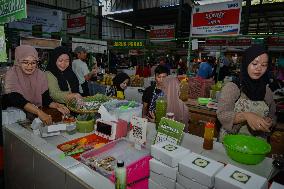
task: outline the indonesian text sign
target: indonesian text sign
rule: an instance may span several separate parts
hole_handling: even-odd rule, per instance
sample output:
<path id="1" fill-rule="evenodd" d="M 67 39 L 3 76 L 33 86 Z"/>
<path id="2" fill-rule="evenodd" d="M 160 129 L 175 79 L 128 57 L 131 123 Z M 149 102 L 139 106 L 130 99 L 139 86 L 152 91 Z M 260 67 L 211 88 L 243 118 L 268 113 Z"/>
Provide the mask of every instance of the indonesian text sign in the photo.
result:
<path id="1" fill-rule="evenodd" d="M 132 49 L 139 48 L 144 48 L 145 45 L 143 40 L 116 40 L 112 42 L 113 49 L 114 48 L 134 48 Z"/>
<path id="2" fill-rule="evenodd" d="M 0 0 L 0 24 L 2 24 L 22 19 L 27 17 L 26 8 L 26 0 Z"/>
<path id="3" fill-rule="evenodd" d="M 173 25 L 162 25 L 158 26 L 151 26 L 151 29 L 149 35 L 151 40 L 152 39 L 171 39 L 175 38 L 175 26 Z"/>
<path id="4" fill-rule="evenodd" d="M 226 2 L 197 6 L 193 8 L 192 15 L 191 32 L 191 36 L 205 36 L 220 35 L 224 36 L 229 35 L 235 35 L 239 34 L 240 30 L 241 13 L 242 5 L 241 0 L 236 0 L 234 1 Z"/>

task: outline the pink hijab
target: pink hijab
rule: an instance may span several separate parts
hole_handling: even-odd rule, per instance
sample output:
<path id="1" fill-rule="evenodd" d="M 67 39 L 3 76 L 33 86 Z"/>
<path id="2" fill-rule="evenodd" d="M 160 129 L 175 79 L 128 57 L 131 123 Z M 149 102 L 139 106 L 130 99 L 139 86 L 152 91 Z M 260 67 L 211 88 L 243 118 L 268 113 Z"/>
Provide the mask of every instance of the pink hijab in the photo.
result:
<path id="1" fill-rule="evenodd" d="M 167 101 L 167 112 L 171 112 L 174 113 L 175 119 L 177 121 L 184 123 L 186 127 L 185 127 L 184 131 L 187 132 L 188 132 L 189 113 L 188 108 L 183 101 L 179 99 L 180 88 L 179 87 L 179 81 L 176 77 L 170 76 L 168 76 L 164 83 L 164 90 L 166 95 Z"/>
<path id="2" fill-rule="evenodd" d="M 24 58 L 28 56 L 32 56 L 36 58 L 37 61 L 38 59 L 38 54 L 35 48 L 31 46 L 27 45 L 20 45 L 22 46 L 18 46 L 15 50 L 15 63 L 13 67 L 9 70 L 7 72 L 5 76 L 5 93 L 7 94 L 12 92 L 16 92 L 22 94 L 25 99 L 34 104 L 37 106 L 42 106 L 42 95 L 47 89 L 48 91 L 48 85 L 46 75 L 40 70 L 38 68 L 30 75 L 25 74 L 20 66 L 21 62 Z"/>

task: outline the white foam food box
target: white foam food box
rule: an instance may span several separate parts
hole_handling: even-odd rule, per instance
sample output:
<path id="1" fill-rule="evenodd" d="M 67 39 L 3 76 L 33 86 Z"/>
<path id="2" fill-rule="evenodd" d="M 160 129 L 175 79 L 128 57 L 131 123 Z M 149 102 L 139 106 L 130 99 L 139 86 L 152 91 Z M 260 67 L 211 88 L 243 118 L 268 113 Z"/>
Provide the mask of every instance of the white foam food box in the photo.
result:
<path id="1" fill-rule="evenodd" d="M 164 187 L 155 182 L 151 179 L 149 177 L 148 184 L 148 189 L 168 189 Z"/>
<path id="2" fill-rule="evenodd" d="M 150 171 L 150 179 L 161 186 L 166 188 L 169 189 L 175 189 L 175 185 L 176 181 L 172 179 L 166 177 L 161 174 L 156 173 L 152 171 Z"/>
<path id="3" fill-rule="evenodd" d="M 177 170 L 178 172 L 178 167 L 174 167 L 174 168 L 167 165 L 153 158 L 149 161 L 150 163 L 150 170 L 154 172 L 162 175 L 173 180 L 176 180 Z"/>
<path id="4" fill-rule="evenodd" d="M 284 189 L 284 185 L 278 184 L 280 183 L 273 182 L 271 186 L 270 185 L 270 189 Z"/>
<path id="5" fill-rule="evenodd" d="M 187 189 L 184 187 L 180 184 L 176 182 L 176 189 Z"/>
<path id="6" fill-rule="evenodd" d="M 167 141 L 165 141 L 151 146 L 151 156 L 158 160 L 171 167 L 177 167 L 179 162 L 188 154 L 190 153 L 190 150 L 180 146 L 174 144 Z"/>
<path id="7" fill-rule="evenodd" d="M 209 187 L 209 188 L 214 186 L 214 182 L 215 176 L 224 166 L 225 165 L 216 161 L 203 156 L 195 153 L 191 153 L 186 156 L 179 164 L 179 173 L 187 178 L 199 183 L 202 185 Z"/>
<path id="8" fill-rule="evenodd" d="M 227 164 L 215 177 L 215 188 L 218 189 L 230 188 L 231 189 L 267 189 L 268 187 L 268 183 L 266 178 L 260 176 L 230 164 Z"/>
<path id="9" fill-rule="evenodd" d="M 209 187 L 203 185 L 191 179 L 185 177 L 178 173 L 177 176 L 177 183 L 178 183 L 183 187 L 186 189 L 209 189 Z"/>

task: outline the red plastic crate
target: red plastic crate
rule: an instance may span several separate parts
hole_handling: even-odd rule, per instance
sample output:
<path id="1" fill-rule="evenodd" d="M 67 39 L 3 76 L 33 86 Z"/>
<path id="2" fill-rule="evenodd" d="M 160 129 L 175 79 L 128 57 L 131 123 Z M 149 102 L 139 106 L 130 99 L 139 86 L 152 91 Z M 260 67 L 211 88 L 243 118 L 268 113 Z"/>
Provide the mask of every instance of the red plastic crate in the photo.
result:
<path id="1" fill-rule="evenodd" d="M 208 79 L 204 79 L 200 77 L 192 77 L 194 78 L 189 78 L 189 98 L 194 99 L 198 98 L 199 97 L 204 97 L 206 98 L 210 96 L 210 91 L 211 87 L 214 83 L 214 80 Z"/>

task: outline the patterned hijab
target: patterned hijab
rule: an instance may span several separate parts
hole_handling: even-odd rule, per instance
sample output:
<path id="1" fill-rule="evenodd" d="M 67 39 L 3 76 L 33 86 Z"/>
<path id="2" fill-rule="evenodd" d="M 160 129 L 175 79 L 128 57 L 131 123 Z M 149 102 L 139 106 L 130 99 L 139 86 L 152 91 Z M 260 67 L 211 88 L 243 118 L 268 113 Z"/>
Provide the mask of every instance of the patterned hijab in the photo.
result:
<path id="1" fill-rule="evenodd" d="M 50 60 L 47 66 L 46 70 L 49 71 L 57 78 L 59 87 L 62 91 L 69 91 L 69 90 L 68 83 L 69 85 L 72 93 L 79 93 L 79 82 L 75 74 L 72 70 L 71 65 L 72 59 L 71 61 L 71 56 L 67 48 L 62 46 L 61 46 L 54 49 L 51 55 Z M 56 64 L 57 59 L 63 54 L 67 54 L 69 57 L 70 62 L 68 67 L 63 71 L 59 70 Z"/>
<path id="2" fill-rule="evenodd" d="M 256 80 L 252 79 L 251 78 L 248 73 L 248 65 L 257 57 L 265 53 L 267 54 L 267 52 L 265 48 L 261 45 L 256 44 L 250 47 L 244 52 L 243 59 L 241 66 L 241 74 L 240 79 L 241 91 L 245 93 L 245 94 L 250 100 L 255 101 L 259 101 L 264 100 L 264 99 L 266 92 L 266 87 L 269 82 L 269 78 L 268 75 L 270 64 L 269 64 L 267 69 L 265 73 L 264 73 L 262 77 Z"/>
<path id="3" fill-rule="evenodd" d="M 27 45 L 20 45 L 22 46 L 18 46 L 15 50 L 15 63 L 13 67 L 9 70 L 7 72 L 5 76 L 5 92 L 6 94 L 14 92 L 19 93 L 27 100 L 32 103 L 38 106 L 42 106 L 42 94 L 46 91 L 48 90 L 48 85 L 46 76 L 42 71 L 37 68 L 35 70 L 31 75 L 25 74 L 22 70 L 21 65 L 21 61 L 25 59 L 25 58 L 29 56 L 33 56 L 37 61 L 38 59 L 38 54 L 35 48 L 31 46 Z"/>

